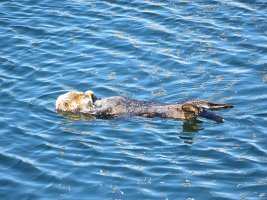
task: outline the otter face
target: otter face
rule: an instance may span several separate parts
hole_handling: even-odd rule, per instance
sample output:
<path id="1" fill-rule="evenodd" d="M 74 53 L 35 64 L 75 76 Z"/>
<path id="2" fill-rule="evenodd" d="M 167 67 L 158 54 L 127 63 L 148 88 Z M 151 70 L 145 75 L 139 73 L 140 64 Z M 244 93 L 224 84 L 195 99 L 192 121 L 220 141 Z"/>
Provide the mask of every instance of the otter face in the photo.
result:
<path id="1" fill-rule="evenodd" d="M 85 93 L 73 91 L 69 92 L 59 96 L 56 102 L 56 109 L 57 111 L 73 113 L 85 113 L 89 110 L 94 107 L 94 102 L 96 99 L 95 95 L 94 97 L 94 92 L 89 90 L 90 91 L 85 92 Z"/>

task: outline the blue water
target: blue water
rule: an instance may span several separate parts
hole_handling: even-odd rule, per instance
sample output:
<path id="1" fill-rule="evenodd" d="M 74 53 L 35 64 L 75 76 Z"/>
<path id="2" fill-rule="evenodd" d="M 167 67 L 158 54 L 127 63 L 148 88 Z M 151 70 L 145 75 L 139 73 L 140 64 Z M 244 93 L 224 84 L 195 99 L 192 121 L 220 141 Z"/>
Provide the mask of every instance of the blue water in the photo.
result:
<path id="1" fill-rule="evenodd" d="M 167 199 L 184 199 L 188 200 L 209 199 L 267 199 L 267 13 L 265 0 L 245 1 L 237 0 L 217 1 L 156 0 L 112 1 L 79 0 L 55 1 L 50 0 L 34 1 L 4 1 L 0 3 L 0 144 L 0 197 L 5 200 L 24 199 Z M 54 104 L 57 96 L 73 89 L 81 91 L 94 90 L 99 98 L 117 95 L 128 96 L 136 99 L 172 103 L 188 99 L 202 99 L 220 102 L 233 103 L 236 107 L 219 112 L 225 119 L 225 123 L 218 123 L 201 118 L 190 122 L 156 118 L 150 119 L 139 118 L 108 120 L 100 120 L 80 119 L 76 117 L 66 118 L 55 112 Z"/>

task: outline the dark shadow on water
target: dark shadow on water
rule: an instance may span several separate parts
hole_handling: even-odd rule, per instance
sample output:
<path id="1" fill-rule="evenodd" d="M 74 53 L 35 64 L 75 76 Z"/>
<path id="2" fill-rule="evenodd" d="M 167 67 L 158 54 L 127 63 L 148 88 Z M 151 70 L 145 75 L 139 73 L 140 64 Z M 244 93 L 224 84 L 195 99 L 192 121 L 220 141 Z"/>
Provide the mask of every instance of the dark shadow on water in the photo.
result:
<path id="1" fill-rule="evenodd" d="M 188 134 L 191 133 L 196 133 L 202 130 L 203 130 L 202 125 L 203 121 L 196 119 L 191 119 L 193 120 L 188 120 L 184 121 L 183 126 L 182 124 L 183 128 L 183 132 L 181 132 L 185 134 L 179 136 L 180 139 L 183 140 L 184 143 L 188 144 L 192 144 L 194 143 L 194 139 L 195 139 L 194 135 Z"/>
<path id="2" fill-rule="evenodd" d="M 195 119 L 191 119 L 193 120 L 188 120 L 184 121 L 183 126 L 183 132 L 187 133 L 188 132 L 200 132 L 198 131 L 203 130 L 203 128 L 201 128 L 201 126 L 203 122 L 201 120 Z M 87 120 L 94 120 L 97 118 L 95 117 L 90 115 L 78 114 L 69 113 L 63 112 L 57 112 L 64 117 L 74 121 Z M 124 115 L 122 118 L 121 116 L 116 118 L 120 119 L 124 118 Z M 128 114 L 127 116 L 125 116 L 125 119 L 129 118 Z M 115 119 L 113 118 L 106 118 L 109 119 Z"/>
<path id="3" fill-rule="evenodd" d="M 205 129 L 202 127 L 203 121 L 202 121 L 198 119 L 193 119 L 191 120 L 187 120 L 183 121 L 182 130 L 182 131 L 179 135 L 179 137 L 184 143 L 189 144 L 193 144 L 195 140 L 195 135 L 192 133 L 197 133 Z M 96 118 L 96 117 L 89 115 L 78 114 L 74 114 L 62 112 L 57 112 L 64 117 L 73 121 L 87 120 L 88 121 L 95 120 Z M 118 119 L 122 119 L 122 117 L 118 117 Z M 127 119 L 128 117 L 124 118 Z M 109 117 L 107 120 L 110 119 Z M 110 118 L 113 119 L 115 118 Z"/>
<path id="4" fill-rule="evenodd" d="M 196 119 L 191 119 L 193 120 L 188 120 L 184 121 L 183 126 L 183 131 L 184 133 L 191 132 L 198 132 L 204 129 L 200 126 L 202 125 L 203 121 Z"/>
<path id="5" fill-rule="evenodd" d="M 179 136 L 180 139 L 183 140 L 184 143 L 189 144 L 193 144 L 194 142 L 194 137 L 190 136 Z"/>
<path id="6" fill-rule="evenodd" d="M 88 120 L 90 121 L 91 120 L 97 119 L 93 116 L 89 115 L 77 114 L 62 112 L 57 112 L 64 117 L 73 121 Z"/>

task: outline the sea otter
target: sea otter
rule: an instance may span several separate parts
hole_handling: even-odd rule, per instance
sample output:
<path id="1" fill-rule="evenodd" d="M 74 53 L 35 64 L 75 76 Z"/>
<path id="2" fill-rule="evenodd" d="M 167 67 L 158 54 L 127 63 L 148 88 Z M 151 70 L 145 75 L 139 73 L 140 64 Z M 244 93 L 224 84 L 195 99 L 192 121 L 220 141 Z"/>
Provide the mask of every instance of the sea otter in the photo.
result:
<path id="1" fill-rule="evenodd" d="M 200 116 L 219 122 L 223 122 L 224 121 L 222 117 L 207 111 L 234 107 L 232 104 L 221 104 L 200 100 L 194 100 L 186 101 L 178 103 L 170 104 L 164 104 L 145 101 L 140 101 L 125 97 L 117 96 L 100 99 L 96 97 L 93 91 L 89 90 L 84 93 L 83 92 L 71 91 L 64 94 L 60 95 L 56 101 L 56 110 L 61 113 L 65 113 L 80 114 L 92 116 L 96 118 L 103 118 L 103 119 L 120 117 L 129 116 L 140 116 L 148 118 L 158 117 L 165 118 L 172 118 L 182 120 L 193 119 Z"/>

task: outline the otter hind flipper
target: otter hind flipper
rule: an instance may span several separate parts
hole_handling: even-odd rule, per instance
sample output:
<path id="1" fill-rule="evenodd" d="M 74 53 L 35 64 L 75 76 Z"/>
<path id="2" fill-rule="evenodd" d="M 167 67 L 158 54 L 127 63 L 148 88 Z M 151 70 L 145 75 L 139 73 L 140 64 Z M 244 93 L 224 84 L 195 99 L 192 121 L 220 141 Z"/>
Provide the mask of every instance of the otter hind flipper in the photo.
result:
<path id="1" fill-rule="evenodd" d="M 208 102 L 209 108 L 209 109 L 214 110 L 216 110 L 229 108 L 235 107 L 231 104 L 222 104 L 210 102 Z"/>
<path id="2" fill-rule="evenodd" d="M 223 104 L 206 101 L 200 100 L 195 100 L 191 101 L 187 101 L 183 103 L 189 103 L 201 108 L 213 110 L 216 110 L 229 108 L 235 107 L 231 104 Z"/>
<path id="3" fill-rule="evenodd" d="M 224 121 L 223 117 L 221 117 L 221 116 L 214 113 L 210 112 L 206 110 L 202 110 L 199 115 L 200 116 L 205 118 L 208 119 L 212 120 L 219 123 L 223 123 Z"/>

